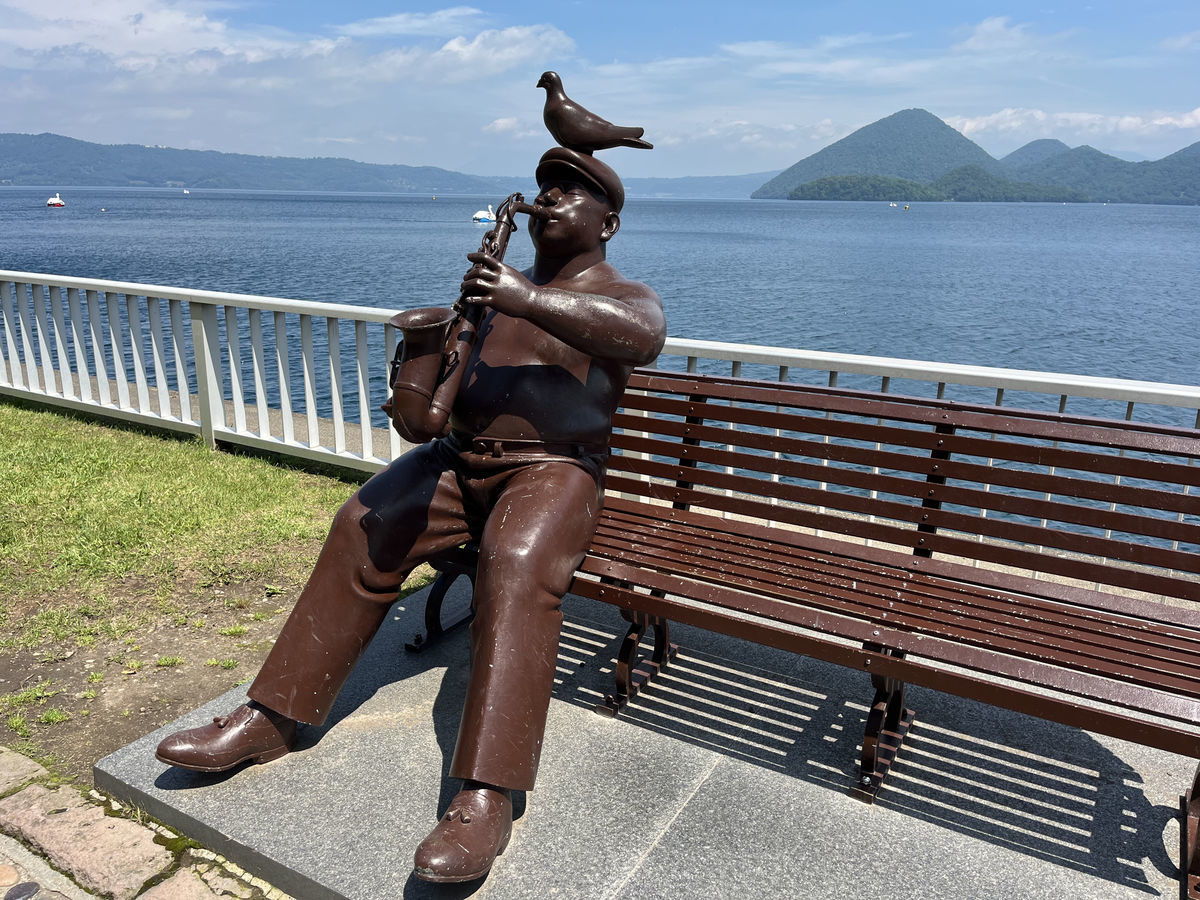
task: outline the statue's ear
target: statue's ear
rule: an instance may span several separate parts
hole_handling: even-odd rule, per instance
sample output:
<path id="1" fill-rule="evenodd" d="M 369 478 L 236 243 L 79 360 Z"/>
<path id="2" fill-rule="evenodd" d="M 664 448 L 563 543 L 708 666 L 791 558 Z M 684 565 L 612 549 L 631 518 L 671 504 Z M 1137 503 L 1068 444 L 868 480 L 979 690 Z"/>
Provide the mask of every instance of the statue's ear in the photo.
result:
<path id="1" fill-rule="evenodd" d="M 618 231 L 620 226 L 620 219 L 618 213 L 611 211 L 605 215 L 604 227 L 600 236 L 601 242 L 606 242 L 612 238 Z"/>

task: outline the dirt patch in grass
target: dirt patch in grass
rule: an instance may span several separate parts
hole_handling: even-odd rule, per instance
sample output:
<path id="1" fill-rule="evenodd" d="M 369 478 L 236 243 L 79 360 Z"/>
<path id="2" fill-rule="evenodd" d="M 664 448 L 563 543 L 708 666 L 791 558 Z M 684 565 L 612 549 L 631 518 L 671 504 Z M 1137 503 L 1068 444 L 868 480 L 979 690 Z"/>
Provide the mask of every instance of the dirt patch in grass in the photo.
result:
<path id="1" fill-rule="evenodd" d="M 35 649 L 9 650 L 0 655 L 0 742 L 43 762 L 55 772 L 80 784 L 91 784 L 93 762 L 255 676 L 304 583 L 297 573 L 277 573 L 213 584 L 203 573 L 176 584 L 172 606 L 188 611 L 137 617 L 143 622 L 121 637 L 100 638 L 85 647 L 70 639 L 48 642 Z M 106 585 L 105 596 L 111 608 L 134 611 L 146 607 L 144 587 L 135 582 Z M 280 549 L 314 561 L 320 544 Z M 59 606 L 86 606 L 89 598 L 56 597 Z"/>
<path id="2" fill-rule="evenodd" d="M 244 575 L 214 583 L 208 573 L 198 573 L 176 585 L 170 609 L 147 614 L 145 586 L 133 580 L 106 585 L 105 596 L 112 609 L 141 610 L 141 624 L 120 637 L 98 639 L 85 647 L 70 639 L 47 642 L 36 648 L 0 652 L 0 742 L 39 761 L 68 781 L 84 786 L 92 784 L 92 763 L 250 679 L 256 674 L 295 602 L 320 549 L 320 541 L 274 548 L 299 563 L 288 572 Z M 434 573 L 424 566 L 411 577 L 408 590 L 418 589 L 430 579 Z M 85 605 L 89 598 L 56 597 L 59 606 Z M 242 573 L 260 568 L 232 558 L 230 569 Z"/>

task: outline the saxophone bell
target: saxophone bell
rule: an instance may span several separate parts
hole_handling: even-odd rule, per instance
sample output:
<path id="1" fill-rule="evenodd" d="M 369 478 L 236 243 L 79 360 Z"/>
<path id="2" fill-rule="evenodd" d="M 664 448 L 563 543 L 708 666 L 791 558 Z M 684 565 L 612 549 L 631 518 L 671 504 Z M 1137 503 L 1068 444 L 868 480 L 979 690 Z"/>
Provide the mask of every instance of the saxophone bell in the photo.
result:
<path id="1" fill-rule="evenodd" d="M 423 443 L 448 433 L 450 411 L 461 384 L 477 334 L 478 324 L 484 311 L 483 307 L 466 304 L 461 294 L 452 308 L 430 307 L 405 311 L 392 317 L 389 324 L 400 330 L 402 340 L 391 362 L 389 376 L 393 394 L 382 407 L 401 436 L 411 443 Z M 479 250 L 502 262 L 511 234 L 516 228 L 514 216 L 519 212 L 542 220 L 551 217 L 549 208 L 526 204 L 521 193 L 514 193 L 504 200 L 496 211 L 497 225 L 484 236 Z"/>

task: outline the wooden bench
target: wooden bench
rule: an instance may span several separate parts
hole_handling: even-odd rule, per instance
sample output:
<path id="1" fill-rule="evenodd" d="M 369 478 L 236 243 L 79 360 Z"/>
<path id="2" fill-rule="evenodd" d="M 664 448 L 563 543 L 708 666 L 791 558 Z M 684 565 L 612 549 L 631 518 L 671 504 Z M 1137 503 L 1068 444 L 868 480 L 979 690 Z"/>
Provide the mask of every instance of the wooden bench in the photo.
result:
<path id="1" fill-rule="evenodd" d="M 604 708 L 615 715 L 672 656 L 667 622 L 680 622 L 863 670 L 874 686 L 854 794 L 872 801 L 914 717 L 905 704 L 905 684 L 915 684 L 1200 759 L 1200 456 L 1200 431 L 839 389 L 642 370 L 634 374 L 615 419 L 605 513 L 571 592 L 618 606 L 631 624 L 618 658 L 618 686 Z M 1200 897 L 1200 857 L 1196 854 L 1200 769 L 1187 797 L 1180 858 L 1189 897 Z M 639 644 L 652 630 L 655 650 L 640 661 Z"/>

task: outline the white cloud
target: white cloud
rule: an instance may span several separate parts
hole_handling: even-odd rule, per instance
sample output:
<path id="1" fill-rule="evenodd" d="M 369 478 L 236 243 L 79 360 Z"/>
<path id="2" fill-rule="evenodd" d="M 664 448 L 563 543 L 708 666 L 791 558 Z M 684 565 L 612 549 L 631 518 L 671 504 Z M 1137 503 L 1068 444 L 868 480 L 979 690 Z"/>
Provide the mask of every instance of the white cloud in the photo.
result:
<path id="1" fill-rule="evenodd" d="M 1010 19 L 1006 16 L 986 18 L 974 27 L 969 37 L 952 48 L 956 51 L 974 53 L 986 53 L 1023 49 L 1031 45 L 1032 41 L 1027 25 L 1010 25 Z"/>
<path id="2" fill-rule="evenodd" d="M 821 37 L 818 43 L 819 47 L 825 50 L 840 50 L 845 48 L 870 44 L 888 43 L 902 40 L 912 36 L 908 33 L 898 33 L 883 35 L 879 35 L 863 32 L 847 35 L 834 35 Z"/>
<path id="3" fill-rule="evenodd" d="M 1106 114 L 1085 112 L 1048 112 L 1038 109 L 1007 108 L 991 114 L 973 117 L 952 116 L 944 118 L 947 123 L 969 137 L 987 134 L 1024 133 L 1031 139 L 1040 136 L 1065 138 L 1101 135 L 1127 135 L 1151 137 L 1163 132 L 1200 127 L 1200 108 L 1180 114 L 1155 116 Z"/>
<path id="4" fill-rule="evenodd" d="M 1200 107 L 1199 107 L 1188 112 L 1175 116 L 1165 116 L 1157 118 L 1152 121 L 1152 125 L 1161 127 L 1186 129 L 1191 128 L 1200 128 Z"/>
<path id="5" fill-rule="evenodd" d="M 1192 31 L 1192 32 L 1181 34 L 1174 37 L 1162 40 L 1161 45 L 1166 49 L 1179 51 L 1182 50 L 1187 50 L 1200 45 L 1200 31 Z"/>
<path id="6" fill-rule="evenodd" d="M 415 45 L 392 49 L 370 56 L 364 56 L 357 50 L 331 62 L 331 66 L 323 74 L 349 82 L 388 82 L 411 81 L 435 84 L 446 84 L 487 79 L 517 67 L 536 63 L 539 70 L 549 45 L 559 52 L 571 52 L 575 43 L 565 34 L 553 26 L 533 25 L 483 31 L 471 38 L 457 36 L 436 47 Z"/>
<path id="7" fill-rule="evenodd" d="M 494 120 L 482 129 L 486 132 L 497 133 L 512 132 L 518 130 L 518 121 L 516 117 L 502 117 Z"/>
<path id="8" fill-rule="evenodd" d="M 329 53 L 337 43 L 326 39 L 311 41 L 231 29 L 224 21 L 206 16 L 203 4 L 188 8 L 162 0 L 92 0 L 88 3 L 73 3 L 60 0 L 8 0 L 0 3 L 0 17 L 13 24 L 0 32 L 0 46 L 16 53 L 73 60 L 81 53 L 109 59 L 119 69 L 135 72 L 149 70 L 173 60 L 189 59 L 192 72 L 210 72 L 222 59 L 257 63 L 283 56 Z M 10 64 L 19 63 L 20 56 L 6 60 Z"/>
<path id="9" fill-rule="evenodd" d="M 459 6 L 436 11 L 432 13 L 401 13 L 389 16 L 374 18 L 338 26 L 334 30 L 339 34 L 350 37 L 405 36 L 430 36 L 445 37 L 457 35 L 484 15 L 482 11 L 473 7 Z"/>
<path id="10" fill-rule="evenodd" d="M 557 53 L 567 53 L 574 49 L 574 42 L 559 29 L 548 25 L 510 27 L 500 30 L 484 30 L 471 39 L 459 36 L 448 41 L 433 56 L 434 62 L 467 67 L 480 67 L 481 71 L 493 73 L 509 69 L 528 60 L 544 56 L 546 46 L 553 47 Z"/>

